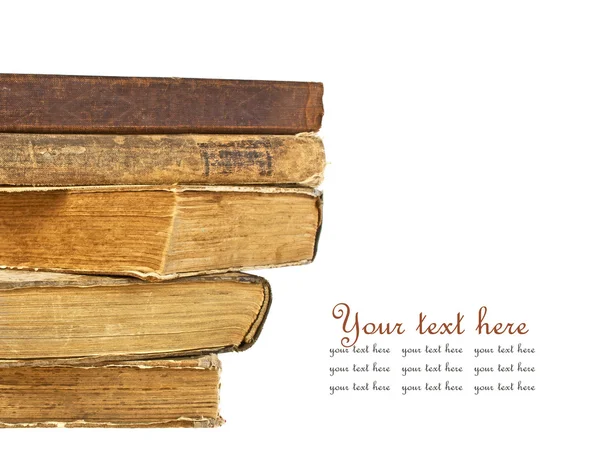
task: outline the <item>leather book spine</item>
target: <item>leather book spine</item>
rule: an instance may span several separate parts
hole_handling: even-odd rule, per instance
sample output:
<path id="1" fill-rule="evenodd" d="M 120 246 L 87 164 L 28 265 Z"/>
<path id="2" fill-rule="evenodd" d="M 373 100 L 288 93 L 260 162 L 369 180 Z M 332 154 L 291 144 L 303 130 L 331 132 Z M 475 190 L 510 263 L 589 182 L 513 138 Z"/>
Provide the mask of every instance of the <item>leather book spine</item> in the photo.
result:
<path id="1" fill-rule="evenodd" d="M 0 74 L 0 132 L 51 133 L 106 133 L 111 134 L 202 133 L 289 134 L 319 131 L 323 114 L 322 83 L 266 81 L 197 79 L 44 75 Z"/>

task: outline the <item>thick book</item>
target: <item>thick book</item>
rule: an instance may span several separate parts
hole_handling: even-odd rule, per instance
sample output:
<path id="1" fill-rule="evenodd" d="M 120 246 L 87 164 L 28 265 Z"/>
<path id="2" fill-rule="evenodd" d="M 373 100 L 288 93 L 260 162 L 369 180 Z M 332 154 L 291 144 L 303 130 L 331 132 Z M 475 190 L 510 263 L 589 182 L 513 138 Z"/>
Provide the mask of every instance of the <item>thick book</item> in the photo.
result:
<path id="1" fill-rule="evenodd" d="M 144 185 L 195 184 L 213 185 L 280 184 L 296 184 L 316 187 L 322 182 L 325 159 L 322 141 L 311 132 L 294 135 L 202 135 L 194 134 L 158 135 L 33 134 L 0 133 L 0 185 L 47 186 L 137 184 Z"/>
<path id="2" fill-rule="evenodd" d="M 322 83 L 304 82 L 126 77 L 0 74 L 0 132 L 53 133 L 124 133 L 128 134 L 151 133 L 236 133 L 259 134 L 292 134 L 319 130 L 323 114 Z"/>
<path id="3" fill-rule="evenodd" d="M 257 340 L 267 315 L 271 300 L 270 287 L 266 280 L 258 276 L 236 273 L 191 277 L 157 283 L 150 283 L 130 277 L 111 277 L 5 270 L 0 270 L 0 365 L 8 367 L 55 364 L 59 363 L 73 365 L 95 362 L 190 356 L 247 349 Z"/>
<path id="4" fill-rule="evenodd" d="M 55 365 L 24 367 L 0 367 L 0 427 L 7 428 L 38 427 L 116 427 L 139 428 L 162 427 L 215 427 L 224 423 L 219 414 L 220 362 L 214 354 L 199 359 L 153 360 L 134 362 L 122 362 L 74 367 Z"/>
<path id="5" fill-rule="evenodd" d="M 320 192 L 311 188 L 171 186 L 105 186 L 101 187 L 35 188 L 18 187 L 0 189 L 0 266 L 8 268 L 111 275 L 127 275 L 156 280 L 247 269 L 305 264 L 314 260 L 322 219 L 322 200 Z"/>

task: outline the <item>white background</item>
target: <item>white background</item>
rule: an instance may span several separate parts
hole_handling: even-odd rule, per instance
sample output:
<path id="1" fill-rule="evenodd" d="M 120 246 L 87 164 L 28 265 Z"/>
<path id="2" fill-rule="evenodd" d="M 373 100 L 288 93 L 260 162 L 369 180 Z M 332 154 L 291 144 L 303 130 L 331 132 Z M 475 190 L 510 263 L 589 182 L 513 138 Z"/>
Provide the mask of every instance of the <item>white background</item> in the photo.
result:
<path id="1" fill-rule="evenodd" d="M 325 84 L 325 116 L 321 133 L 327 153 L 324 226 L 317 259 L 312 265 L 256 272 L 271 281 L 275 300 L 260 341 L 246 353 L 223 355 L 222 414 L 228 422 L 217 430 L 1 430 L 1 448 L 233 448 L 382 448 L 414 447 L 425 448 L 598 448 L 598 359 L 597 314 L 600 297 L 600 13 L 597 1 L 519 1 L 309 2 L 137 2 L 5 2 L 0 12 L 0 72 L 320 81 Z M 496 321 L 526 321 L 530 330 L 524 342 L 536 348 L 536 393 L 477 396 L 375 394 L 329 396 L 329 348 L 340 344 L 340 324 L 331 317 L 332 307 L 343 300 L 368 321 L 414 322 L 421 310 L 440 320 L 463 312 L 470 331 L 451 341 L 468 348 L 489 343 L 515 344 L 519 338 L 479 338 L 472 330 L 478 308 L 485 304 Z M 421 346 L 428 342 L 413 332 L 376 340 L 399 351 L 402 346 Z"/>

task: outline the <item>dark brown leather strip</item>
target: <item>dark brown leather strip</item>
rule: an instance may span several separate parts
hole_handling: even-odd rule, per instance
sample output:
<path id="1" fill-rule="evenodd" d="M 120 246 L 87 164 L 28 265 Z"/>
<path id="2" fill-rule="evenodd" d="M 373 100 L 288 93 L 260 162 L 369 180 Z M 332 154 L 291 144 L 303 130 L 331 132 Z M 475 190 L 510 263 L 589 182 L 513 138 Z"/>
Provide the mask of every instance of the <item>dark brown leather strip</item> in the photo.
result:
<path id="1" fill-rule="evenodd" d="M 319 130 L 323 113 L 322 97 L 323 87 L 321 83 L 301 82 L 255 81 L 173 78 L 139 78 L 83 76 L 0 74 L 0 132 L 71 133 L 117 133 L 130 134 L 153 133 L 227 133 L 292 134 Z"/>

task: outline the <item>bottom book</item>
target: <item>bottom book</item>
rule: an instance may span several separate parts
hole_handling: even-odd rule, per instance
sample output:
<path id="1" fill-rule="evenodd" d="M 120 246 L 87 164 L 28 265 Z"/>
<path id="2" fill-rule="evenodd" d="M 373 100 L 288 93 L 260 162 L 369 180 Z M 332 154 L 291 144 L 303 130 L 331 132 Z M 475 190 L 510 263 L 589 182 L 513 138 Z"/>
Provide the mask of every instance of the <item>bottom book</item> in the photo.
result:
<path id="1" fill-rule="evenodd" d="M 0 367 L 0 427 L 128 427 L 132 428 L 159 427 L 216 427 L 224 422 L 219 413 L 220 363 L 216 355 L 209 355 L 205 357 L 167 360 L 154 360 L 80 366 Z"/>

